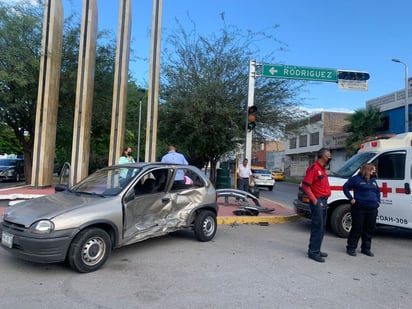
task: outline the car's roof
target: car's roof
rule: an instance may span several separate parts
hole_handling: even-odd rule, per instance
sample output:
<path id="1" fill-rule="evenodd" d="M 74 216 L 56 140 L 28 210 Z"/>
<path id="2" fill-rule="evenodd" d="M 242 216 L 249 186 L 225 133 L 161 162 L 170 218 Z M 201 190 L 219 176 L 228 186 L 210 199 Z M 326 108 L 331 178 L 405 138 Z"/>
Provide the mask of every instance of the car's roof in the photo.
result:
<path id="1" fill-rule="evenodd" d="M 141 167 L 178 167 L 193 168 L 198 169 L 198 168 L 192 165 L 176 164 L 172 163 L 156 162 L 140 162 L 136 163 L 133 163 L 119 164 L 112 166 L 119 167 L 134 167 L 132 168 Z"/>

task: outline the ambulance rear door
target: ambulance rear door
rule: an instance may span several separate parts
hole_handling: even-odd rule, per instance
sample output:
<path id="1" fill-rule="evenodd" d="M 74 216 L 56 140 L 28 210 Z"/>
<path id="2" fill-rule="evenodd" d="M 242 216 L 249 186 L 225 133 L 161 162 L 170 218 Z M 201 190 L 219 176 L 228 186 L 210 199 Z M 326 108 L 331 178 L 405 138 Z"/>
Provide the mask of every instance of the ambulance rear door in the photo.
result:
<path id="1" fill-rule="evenodd" d="M 378 183 L 380 187 L 381 195 L 381 203 L 378 210 L 377 223 L 406 228 L 412 228 L 412 210 L 411 187 L 411 168 L 412 156 L 410 147 L 383 152 L 375 158 L 373 162 L 377 168 L 378 176 Z"/>

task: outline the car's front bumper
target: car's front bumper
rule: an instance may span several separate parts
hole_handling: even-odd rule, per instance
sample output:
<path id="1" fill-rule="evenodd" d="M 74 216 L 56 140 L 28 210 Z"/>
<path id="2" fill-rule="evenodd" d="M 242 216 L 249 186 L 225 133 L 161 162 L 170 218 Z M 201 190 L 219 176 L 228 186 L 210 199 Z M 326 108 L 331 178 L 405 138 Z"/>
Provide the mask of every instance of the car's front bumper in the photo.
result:
<path id="1" fill-rule="evenodd" d="M 26 229 L 14 229 L 12 225 L 1 221 L 0 226 L 0 236 L 3 236 L 3 232 L 5 232 L 12 236 L 12 243 L 11 248 L 5 245 L 2 240 L 1 247 L 17 257 L 25 260 L 40 263 L 54 263 L 64 261 L 66 257 L 69 246 L 73 238 L 77 233 L 79 229 L 73 229 L 54 232 L 47 234 L 35 234 L 31 233 Z"/>
<path id="2" fill-rule="evenodd" d="M 310 207 L 308 203 L 304 203 L 301 201 L 297 199 L 296 198 L 293 202 L 294 209 L 297 215 L 307 218 L 311 218 L 311 212 Z"/>

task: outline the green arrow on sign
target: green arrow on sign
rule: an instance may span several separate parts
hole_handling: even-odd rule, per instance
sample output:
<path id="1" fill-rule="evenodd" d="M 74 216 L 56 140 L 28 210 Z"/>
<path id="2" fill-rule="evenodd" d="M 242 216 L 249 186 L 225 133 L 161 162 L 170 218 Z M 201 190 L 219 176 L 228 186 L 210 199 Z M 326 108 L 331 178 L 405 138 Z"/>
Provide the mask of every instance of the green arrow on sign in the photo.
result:
<path id="1" fill-rule="evenodd" d="M 283 78 L 290 79 L 297 79 L 317 81 L 332 82 L 337 82 L 337 70 L 335 69 L 323 68 L 303 67 L 291 65 L 265 64 L 262 64 L 262 76 L 265 77 Z"/>

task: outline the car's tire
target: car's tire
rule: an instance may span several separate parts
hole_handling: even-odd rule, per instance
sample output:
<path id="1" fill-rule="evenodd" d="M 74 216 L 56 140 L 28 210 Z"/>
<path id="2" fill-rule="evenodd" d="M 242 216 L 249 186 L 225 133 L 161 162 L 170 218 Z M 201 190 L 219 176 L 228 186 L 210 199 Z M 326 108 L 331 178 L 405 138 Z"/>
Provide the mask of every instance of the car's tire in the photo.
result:
<path id="1" fill-rule="evenodd" d="M 203 210 L 198 213 L 195 220 L 194 227 L 194 233 L 197 240 L 204 242 L 209 241 L 214 238 L 215 235 L 217 230 L 217 223 L 216 214 L 211 211 L 207 210 Z"/>
<path id="2" fill-rule="evenodd" d="M 269 191 L 273 191 L 274 186 L 269 186 L 268 189 Z"/>
<path id="3" fill-rule="evenodd" d="M 83 273 L 96 271 L 98 269 L 104 264 L 110 255 L 112 249 L 112 245 L 110 237 L 107 232 L 99 228 L 90 228 L 80 232 L 73 240 L 70 246 L 67 259 L 71 268 L 79 272 Z"/>
<path id="4" fill-rule="evenodd" d="M 350 210 L 351 208 L 349 204 L 342 204 L 335 208 L 332 213 L 330 219 L 330 225 L 333 232 L 338 236 L 343 238 L 347 238 L 349 234 L 352 224 L 352 219 Z"/>
<path id="5" fill-rule="evenodd" d="M 20 182 L 21 178 L 20 174 L 18 172 L 16 173 L 15 182 Z"/>

